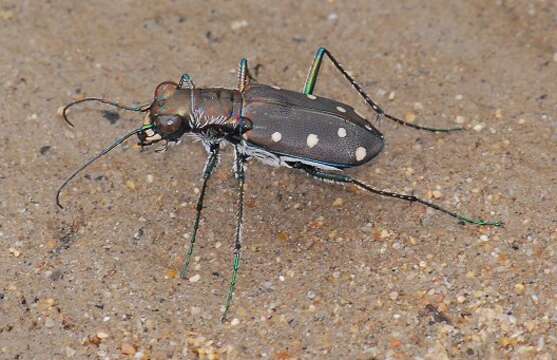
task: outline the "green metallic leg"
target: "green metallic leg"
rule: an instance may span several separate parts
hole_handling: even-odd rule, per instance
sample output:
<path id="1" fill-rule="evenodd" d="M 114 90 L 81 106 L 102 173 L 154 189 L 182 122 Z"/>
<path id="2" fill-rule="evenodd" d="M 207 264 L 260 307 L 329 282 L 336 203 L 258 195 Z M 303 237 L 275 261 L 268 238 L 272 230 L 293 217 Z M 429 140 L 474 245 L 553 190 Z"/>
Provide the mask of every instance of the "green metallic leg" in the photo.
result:
<path id="1" fill-rule="evenodd" d="M 251 81 L 255 81 L 255 78 L 252 77 L 249 71 L 247 59 L 243 58 L 240 61 L 239 69 L 238 74 L 238 90 L 242 92 L 245 90 Z"/>
<path id="2" fill-rule="evenodd" d="M 185 73 L 181 75 L 181 77 L 178 86 L 179 89 L 194 89 L 195 87 L 192 79 L 190 75 L 186 73 Z"/>
<path id="3" fill-rule="evenodd" d="M 235 149 L 235 165 L 234 169 L 236 178 L 238 182 L 238 191 L 239 195 L 237 213 L 237 222 L 235 234 L 233 265 L 233 271 L 231 280 L 226 300 L 224 312 L 221 320 L 225 322 L 231 304 L 237 283 L 238 274 L 240 263 L 242 240 L 243 215 L 244 199 L 245 168 L 245 158 L 239 151 L 237 147 Z"/>
<path id="4" fill-rule="evenodd" d="M 341 74 L 345 77 L 364 100 L 377 114 L 377 120 L 380 120 L 384 117 L 402 125 L 421 130 L 436 132 L 448 132 L 464 130 L 463 128 L 450 128 L 446 129 L 442 128 L 436 128 L 426 127 L 409 123 L 384 112 L 369 96 L 361 87 L 343 67 L 332 55 L 326 48 L 319 48 L 317 51 L 312 64 L 308 73 L 303 91 L 304 94 L 309 95 L 313 94 L 322 61 L 326 54 L 333 64 Z"/>
<path id="5" fill-rule="evenodd" d="M 322 62 L 324 56 L 327 51 L 325 48 L 319 48 L 316 53 L 314 59 L 307 76 L 306 79 L 303 91 L 304 94 L 309 95 L 313 94 L 319 72 Z"/>
<path id="6" fill-rule="evenodd" d="M 459 220 L 459 222 L 483 226 L 494 226 L 498 227 L 503 226 L 503 222 L 500 221 L 492 222 L 485 221 L 481 219 L 472 219 L 448 210 L 440 206 L 411 195 L 402 194 L 376 189 L 358 180 L 346 175 L 329 173 L 323 172 L 313 167 L 301 164 L 296 167 L 305 171 L 316 179 L 328 182 L 352 184 L 366 191 L 383 196 L 395 198 L 411 202 L 416 202 L 444 213 Z"/>
<path id="7" fill-rule="evenodd" d="M 219 148 L 218 144 L 211 148 L 210 154 L 206 162 L 205 167 L 203 173 L 203 181 L 196 207 L 196 215 L 192 232 L 192 235 L 189 248 L 186 254 L 183 266 L 180 275 L 181 279 L 185 279 L 187 275 L 196 239 L 200 221 L 201 214 L 203 207 L 203 203 L 206 190 L 209 179 L 213 173 L 218 163 L 218 158 Z"/>

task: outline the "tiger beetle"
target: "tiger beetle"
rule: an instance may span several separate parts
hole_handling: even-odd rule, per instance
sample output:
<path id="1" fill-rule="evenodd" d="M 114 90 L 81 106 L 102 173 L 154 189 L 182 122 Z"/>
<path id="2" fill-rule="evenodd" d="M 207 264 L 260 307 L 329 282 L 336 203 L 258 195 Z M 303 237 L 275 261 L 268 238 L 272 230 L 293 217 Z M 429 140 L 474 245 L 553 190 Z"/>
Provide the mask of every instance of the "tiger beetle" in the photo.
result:
<path id="1" fill-rule="evenodd" d="M 339 184 L 350 184 L 369 192 L 410 202 L 416 202 L 444 213 L 464 223 L 477 225 L 502 226 L 503 222 L 490 222 L 479 219 L 472 219 L 415 196 L 377 189 L 340 171 L 365 164 L 377 156 L 384 148 L 384 136 L 373 124 L 350 106 L 331 99 L 315 96 L 314 91 L 322 61 L 326 56 L 376 114 L 376 121 L 386 118 L 405 126 L 431 132 L 450 132 L 463 130 L 463 128 L 433 128 L 416 125 L 387 114 L 368 95 L 327 49 L 321 47 L 316 53 L 302 92 L 295 92 L 257 83 L 250 73 L 246 58 L 240 61 L 238 76 L 238 88 L 233 90 L 220 88 L 199 89 L 195 87 L 191 77 L 187 74 L 183 74 L 178 84 L 170 81 L 163 82 L 157 86 L 152 103 L 139 106 L 126 106 L 103 98 L 89 97 L 74 101 L 63 107 L 61 113 L 67 123 L 73 127 L 66 113 L 71 106 L 84 102 L 95 101 L 111 105 L 124 110 L 146 113 L 143 125 L 123 136 L 76 170 L 65 180 L 56 193 L 56 203 L 61 209 L 60 194 L 64 187 L 85 168 L 132 136 L 137 134 L 141 147 L 160 142 L 164 144 L 162 150 L 166 150 L 169 142 L 177 142 L 184 135 L 189 135 L 200 140 L 208 154 L 202 176 L 202 183 L 197 204 L 191 239 L 180 275 L 182 279 L 186 278 L 198 232 L 203 204 L 208 182 L 219 161 L 220 144 L 227 142 L 233 144 L 235 156 L 233 169 L 238 188 L 237 218 L 233 254 L 233 271 L 226 299 L 222 320 L 226 320 L 236 286 L 240 264 L 244 202 L 245 162 L 254 158 L 268 165 L 285 167 L 300 170 L 319 180 Z"/>

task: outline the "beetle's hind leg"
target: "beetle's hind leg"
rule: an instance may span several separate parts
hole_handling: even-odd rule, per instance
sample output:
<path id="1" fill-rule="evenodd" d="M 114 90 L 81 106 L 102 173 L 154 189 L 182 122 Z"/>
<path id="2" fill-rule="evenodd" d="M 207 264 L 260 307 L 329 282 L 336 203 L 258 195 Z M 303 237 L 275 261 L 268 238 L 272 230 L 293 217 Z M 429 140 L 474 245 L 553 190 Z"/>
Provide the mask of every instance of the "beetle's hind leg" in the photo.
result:
<path id="1" fill-rule="evenodd" d="M 347 175 L 328 173 L 321 171 L 314 167 L 302 164 L 298 164 L 293 167 L 302 169 L 314 178 L 327 182 L 345 184 L 351 184 L 369 192 L 383 196 L 395 198 L 411 202 L 419 203 L 428 207 L 442 212 L 459 220 L 459 222 L 483 226 L 495 226 L 499 227 L 503 225 L 503 223 L 499 221 L 493 222 L 485 221 L 481 219 L 472 219 L 446 209 L 436 204 L 427 201 L 412 195 L 403 194 L 376 189 L 362 182 Z"/>
<path id="2" fill-rule="evenodd" d="M 255 81 L 255 79 L 251 74 L 248 67 L 248 60 L 244 58 L 243 57 L 240 61 L 238 73 L 238 90 L 242 92 L 246 89 L 251 81 Z"/>
<path id="3" fill-rule="evenodd" d="M 382 108 L 375 102 L 368 95 L 327 49 L 323 48 L 319 48 L 316 53 L 314 59 L 307 76 L 303 91 L 304 94 L 309 95 L 313 94 L 322 61 L 326 54 L 333 64 L 341 74 L 345 77 L 364 100 L 377 114 L 377 120 L 380 120 L 384 117 L 402 125 L 421 130 L 435 132 L 448 132 L 464 130 L 463 128 L 433 128 L 412 124 L 384 112 Z"/>
<path id="4" fill-rule="evenodd" d="M 238 186 L 237 221 L 235 232 L 235 237 L 233 259 L 233 271 L 231 280 L 226 300 L 224 312 L 221 320 L 226 322 L 226 317 L 231 304 L 237 283 L 237 278 L 240 265 L 240 261 L 242 241 L 243 213 L 244 201 L 245 166 L 246 158 L 239 150 L 238 145 L 235 148 L 235 158 L 234 171 Z"/>

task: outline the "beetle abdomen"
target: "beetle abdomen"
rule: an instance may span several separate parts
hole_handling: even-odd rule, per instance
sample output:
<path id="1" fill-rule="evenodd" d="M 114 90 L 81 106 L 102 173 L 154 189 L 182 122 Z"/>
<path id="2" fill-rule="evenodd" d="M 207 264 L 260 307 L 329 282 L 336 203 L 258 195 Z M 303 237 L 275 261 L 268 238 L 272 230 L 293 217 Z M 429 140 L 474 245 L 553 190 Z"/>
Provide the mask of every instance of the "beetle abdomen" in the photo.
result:
<path id="1" fill-rule="evenodd" d="M 323 164 L 329 167 L 343 168 L 357 166 L 367 162 L 379 154 L 383 147 L 383 136 L 364 119 L 356 113 L 352 107 L 330 99 L 284 90 L 278 90 L 270 86 L 255 84 L 245 91 L 242 115 L 251 120 L 254 128 L 244 134 L 244 139 L 250 144 L 279 156 L 302 159 L 307 163 Z"/>

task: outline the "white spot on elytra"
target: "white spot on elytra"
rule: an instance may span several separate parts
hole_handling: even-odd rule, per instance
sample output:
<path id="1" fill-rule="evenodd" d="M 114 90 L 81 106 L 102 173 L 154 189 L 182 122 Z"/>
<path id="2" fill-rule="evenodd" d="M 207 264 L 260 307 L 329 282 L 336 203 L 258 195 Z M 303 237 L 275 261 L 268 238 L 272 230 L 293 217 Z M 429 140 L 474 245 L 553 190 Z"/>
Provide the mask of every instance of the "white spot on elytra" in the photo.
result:
<path id="1" fill-rule="evenodd" d="M 340 112 L 345 113 L 346 111 L 346 109 L 340 106 L 337 106 L 336 109 Z"/>
<path id="2" fill-rule="evenodd" d="M 365 148 L 360 146 L 356 149 L 355 154 L 356 160 L 359 161 L 363 160 L 366 156 L 367 152 Z"/>
<path id="3" fill-rule="evenodd" d="M 310 99 L 312 100 L 316 100 L 317 98 L 316 96 L 311 94 L 307 94 L 306 96 Z"/>
<path id="4" fill-rule="evenodd" d="M 279 142 L 282 138 L 282 134 L 279 132 L 274 132 L 271 136 L 272 140 L 275 142 Z"/>
<path id="5" fill-rule="evenodd" d="M 309 134 L 306 141 L 307 145 L 309 148 L 313 148 L 319 141 L 319 139 L 317 135 L 313 134 Z"/>
<path id="6" fill-rule="evenodd" d="M 342 138 L 346 137 L 347 134 L 346 129 L 341 127 L 342 128 L 339 128 L 337 132 L 338 136 Z"/>

